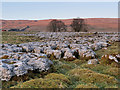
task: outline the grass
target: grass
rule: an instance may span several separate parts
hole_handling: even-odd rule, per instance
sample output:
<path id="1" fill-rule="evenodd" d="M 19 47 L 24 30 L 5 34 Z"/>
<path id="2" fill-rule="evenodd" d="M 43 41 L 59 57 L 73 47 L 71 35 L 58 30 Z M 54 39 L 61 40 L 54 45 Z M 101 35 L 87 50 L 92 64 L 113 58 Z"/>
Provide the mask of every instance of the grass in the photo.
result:
<path id="1" fill-rule="evenodd" d="M 82 67 L 80 68 L 85 68 L 95 71 L 99 73 L 101 73 L 113 76 L 118 77 L 119 73 L 118 74 L 119 68 L 110 66 L 111 65 L 104 65 L 100 64 L 96 65 L 88 64 L 84 64 L 80 66 Z"/>
<path id="2" fill-rule="evenodd" d="M 101 88 L 102 87 L 111 86 L 109 85 L 114 85 L 118 84 L 118 83 L 115 77 L 103 74 L 92 71 L 93 70 L 85 69 L 76 68 L 74 69 L 69 71 L 68 74 L 74 78 L 75 78 L 76 81 L 81 81 L 87 84 L 90 84 L 88 83 L 96 85 Z"/>
<path id="3" fill-rule="evenodd" d="M 18 86 L 10 87 L 13 88 L 66 88 L 67 86 L 67 85 L 59 80 L 48 79 L 44 79 L 40 78 L 41 79 L 33 79 L 29 81 L 27 81 L 23 83 L 16 85 Z"/>
<path id="4" fill-rule="evenodd" d="M 40 39 L 34 36 L 21 36 L 16 34 L 33 34 L 36 32 L 3 32 L 2 35 L 2 43 L 5 44 L 3 43 L 17 44 L 23 43 L 32 42 L 40 41 Z"/>
<path id="5" fill-rule="evenodd" d="M 77 88 L 98 88 L 98 87 L 92 84 L 80 84 L 75 87 Z"/>
<path id="6" fill-rule="evenodd" d="M 65 83 L 70 84 L 71 82 L 69 79 L 69 77 L 64 75 L 64 74 L 51 73 L 45 76 L 46 80 L 47 79 L 59 80 Z"/>

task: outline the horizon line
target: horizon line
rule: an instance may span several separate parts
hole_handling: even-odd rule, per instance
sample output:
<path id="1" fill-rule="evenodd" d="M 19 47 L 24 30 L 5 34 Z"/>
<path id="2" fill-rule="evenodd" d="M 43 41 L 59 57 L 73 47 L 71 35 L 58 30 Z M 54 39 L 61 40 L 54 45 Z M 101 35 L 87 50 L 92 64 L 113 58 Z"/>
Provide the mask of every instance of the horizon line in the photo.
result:
<path id="1" fill-rule="evenodd" d="M 75 19 L 73 18 L 48 18 L 46 19 L 0 19 L 1 20 L 51 20 L 56 19 L 60 20 L 69 19 Z M 85 18 L 81 17 L 82 18 L 83 19 L 96 18 L 116 18 L 116 19 L 120 17 L 85 17 L 87 18 L 83 17 Z M 80 17 L 76 17 L 76 18 L 80 18 Z"/>

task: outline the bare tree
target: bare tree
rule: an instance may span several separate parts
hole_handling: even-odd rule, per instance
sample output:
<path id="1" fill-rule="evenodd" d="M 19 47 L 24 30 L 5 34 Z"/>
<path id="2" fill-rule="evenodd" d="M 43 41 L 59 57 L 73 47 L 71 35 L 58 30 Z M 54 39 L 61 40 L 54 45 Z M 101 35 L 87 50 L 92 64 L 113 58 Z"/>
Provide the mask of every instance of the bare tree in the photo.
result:
<path id="1" fill-rule="evenodd" d="M 66 31 L 67 30 L 66 27 L 68 27 L 64 24 L 65 23 L 60 20 L 55 20 L 57 19 L 53 20 L 48 24 L 48 30 L 52 32 L 57 32 Z"/>
<path id="2" fill-rule="evenodd" d="M 87 32 L 87 24 L 85 24 L 85 20 L 84 19 L 76 18 L 77 19 L 73 19 L 73 20 L 70 26 L 71 26 L 74 31 L 77 32 Z"/>

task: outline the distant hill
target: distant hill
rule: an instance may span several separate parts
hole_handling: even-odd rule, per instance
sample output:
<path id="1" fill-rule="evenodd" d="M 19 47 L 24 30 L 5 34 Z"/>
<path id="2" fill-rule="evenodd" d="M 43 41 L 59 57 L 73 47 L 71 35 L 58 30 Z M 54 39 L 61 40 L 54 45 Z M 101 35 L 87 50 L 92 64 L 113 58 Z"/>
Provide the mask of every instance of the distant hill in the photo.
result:
<path id="1" fill-rule="evenodd" d="M 3 30 L 14 29 L 20 29 L 24 27 L 28 26 L 30 27 L 25 30 L 29 31 L 36 31 L 47 32 L 47 28 L 46 28 L 48 24 L 52 19 L 48 19 L 50 20 L 2 20 L 2 28 Z M 118 32 L 118 19 L 116 18 L 87 18 L 89 19 L 85 19 L 85 20 L 88 25 L 89 32 L 97 31 L 100 32 Z M 72 19 L 61 19 L 68 27 L 68 31 L 72 30 L 70 29 L 72 28 L 68 25 L 70 25 L 72 21 Z"/>

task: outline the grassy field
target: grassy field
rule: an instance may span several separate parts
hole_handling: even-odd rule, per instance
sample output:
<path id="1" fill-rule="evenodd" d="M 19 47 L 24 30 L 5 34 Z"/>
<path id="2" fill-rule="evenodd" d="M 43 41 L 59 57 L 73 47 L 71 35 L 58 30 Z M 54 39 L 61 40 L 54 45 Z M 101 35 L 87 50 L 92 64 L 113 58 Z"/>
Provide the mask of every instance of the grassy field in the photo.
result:
<path id="1" fill-rule="evenodd" d="M 38 38 L 34 36 L 21 36 L 16 34 L 34 34 L 37 32 L 2 32 L 2 43 L 5 44 L 3 43 L 17 44 L 23 43 L 32 42 L 39 41 L 39 38 Z"/>
<path id="2" fill-rule="evenodd" d="M 30 72 L 24 76 L 18 77 L 13 77 L 11 81 L 1 83 L 3 84 L 3 88 L 118 88 L 119 72 L 118 74 L 119 69 L 118 67 L 111 64 L 110 65 L 106 65 L 102 63 L 101 63 L 97 65 L 89 65 L 86 60 L 81 60 L 77 59 L 73 61 L 67 61 L 60 59 L 62 60 L 52 60 L 54 64 L 53 69 L 51 72 L 52 73 L 47 73 L 43 74 L 35 72 Z M 3 34 L 3 38 L 2 42 L 5 43 L 13 43 L 17 44 L 27 42 L 41 41 L 36 37 L 21 36 L 17 36 L 15 35 L 19 32 L 4 32 Z M 117 43 L 112 43 L 111 46 L 109 46 L 107 50 L 102 49 L 95 52 L 97 53 L 98 59 L 101 59 L 101 56 L 107 54 L 119 53 L 118 52 L 118 43 L 116 42 Z M 29 32 L 30 33 L 35 33 L 33 32 Z M 29 33 L 27 32 L 25 32 L 25 33 Z M 10 35 L 10 37 L 7 36 Z"/>

